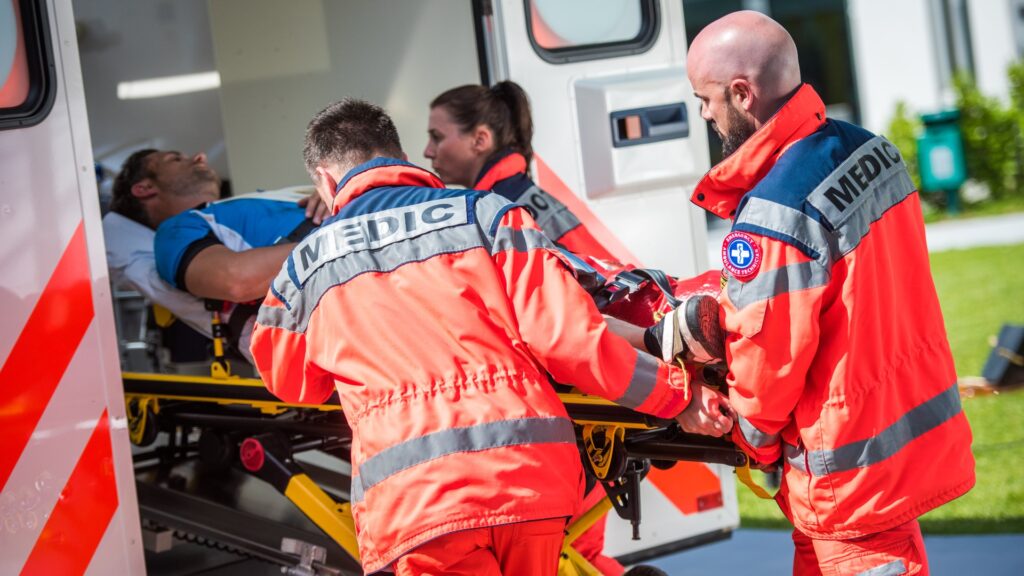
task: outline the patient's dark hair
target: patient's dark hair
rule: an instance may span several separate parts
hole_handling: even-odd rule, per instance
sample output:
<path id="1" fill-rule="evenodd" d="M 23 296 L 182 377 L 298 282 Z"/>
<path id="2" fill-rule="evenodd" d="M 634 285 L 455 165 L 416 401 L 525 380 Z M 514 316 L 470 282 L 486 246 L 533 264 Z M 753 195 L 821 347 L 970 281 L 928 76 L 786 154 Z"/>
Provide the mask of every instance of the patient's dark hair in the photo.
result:
<path id="1" fill-rule="evenodd" d="M 502 81 L 489 88 L 481 85 L 466 85 L 453 88 L 437 96 L 430 104 L 431 109 L 442 105 L 463 132 L 467 132 L 479 125 L 488 126 L 494 134 L 496 147 L 495 154 L 511 149 L 523 155 L 529 165 L 533 156 L 532 144 L 533 128 L 529 100 L 521 86 L 511 81 Z"/>
<path id="2" fill-rule="evenodd" d="M 382 108 L 361 100 L 347 98 L 330 105 L 315 115 L 307 127 L 303 152 L 305 166 L 311 177 L 316 181 L 316 167 L 328 163 L 351 164 L 364 162 L 377 155 L 402 158 L 403 154 L 398 133 L 392 120 Z"/>
<path id="3" fill-rule="evenodd" d="M 159 151 L 155 149 L 142 149 L 131 154 L 124 162 L 112 185 L 112 197 L 110 205 L 110 210 L 131 219 L 144 225 L 149 226 L 147 215 L 138 199 L 130 192 L 133 185 L 145 179 L 155 177 L 149 166 L 147 159 L 149 155 Z"/>

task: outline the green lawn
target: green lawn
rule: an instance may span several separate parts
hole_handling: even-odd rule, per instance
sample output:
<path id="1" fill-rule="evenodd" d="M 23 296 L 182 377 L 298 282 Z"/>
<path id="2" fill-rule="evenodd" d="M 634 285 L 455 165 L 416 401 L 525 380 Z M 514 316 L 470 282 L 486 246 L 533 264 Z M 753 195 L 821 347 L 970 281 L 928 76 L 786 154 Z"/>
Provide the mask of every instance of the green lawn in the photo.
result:
<path id="1" fill-rule="evenodd" d="M 971 423 L 974 435 L 974 452 L 977 463 L 977 486 L 965 496 L 921 517 L 923 531 L 930 533 L 977 533 L 1024 532 L 1024 389 L 995 396 L 964 399 L 964 409 Z M 932 267 L 958 372 L 962 376 L 978 375 L 989 353 L 988 337 L 996 334 L 1003 322 L 1024 323 L 1024 244 L 950 251 L 932 255 Z M 747 527 L 788 528 L 788 524 L 773 501 L 758 500 L 746 487 L 738 485 L 742 524 Z"/>
<path id="2" fill-rule="evenodd" d="M 1016 212 L 1024 211 L 1024 194 L 1017 194 L 1002 198 L 971 204 L 965 204 L 960 214 L 952 217 L 949 213 L 928 203 L 923 206 L 925 223 L 929 223 L 954 219 L 963 219 L 976 217 L 998 215 Z"/>

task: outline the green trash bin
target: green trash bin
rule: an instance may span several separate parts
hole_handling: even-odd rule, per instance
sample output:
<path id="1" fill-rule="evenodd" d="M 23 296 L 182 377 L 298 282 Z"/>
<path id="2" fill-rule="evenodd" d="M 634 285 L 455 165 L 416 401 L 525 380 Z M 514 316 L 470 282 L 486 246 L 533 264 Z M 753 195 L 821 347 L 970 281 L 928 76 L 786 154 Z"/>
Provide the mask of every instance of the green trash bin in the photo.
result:
<path id="1" fill-rule="evenodd" d="M 955 214 L 960 211 L 959 189 L 967 179 L 967 173 L 961 133 L 958 121 L 960 115 L 959 110 L 953 109 L 930 114 L 921 115 L 921 120 L 925 128 L 924 132 L 918 139 L 918 156 L 922 190 L 928 192 L 945 192 L 947 196 L 947 206 L 950 213 Z"/>

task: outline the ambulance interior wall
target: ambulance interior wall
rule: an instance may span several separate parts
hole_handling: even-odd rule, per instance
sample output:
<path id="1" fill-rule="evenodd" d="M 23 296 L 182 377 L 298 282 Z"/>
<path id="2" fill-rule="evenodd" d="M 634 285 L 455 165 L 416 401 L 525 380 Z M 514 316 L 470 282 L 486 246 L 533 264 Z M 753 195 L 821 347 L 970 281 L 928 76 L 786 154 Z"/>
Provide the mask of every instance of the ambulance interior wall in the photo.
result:
<path id="1" fill-rule="evenodd" d="M 176 149 L 186 153 L 207 152 L 210 164 L 222 175 L 229 175 L 218 89 L 156 98 L 120 100 L 117 95 L 117 84 L 123 82 L 216 70 L 206 0 L 167 0 L 132 2 L 120 0 L 73 0 L 73 8 L 79 43 L 90 130 L 96 161 L 114 174 L 126 156 L 135 150 L 144 147 Z"/>
<path id="2" fill-rule="evenodd" d="M 224 177 L 231 177 L 235 193 L 309 183 L 300 158 L 304 128 L 313 114 L 334 100 L 351 95 L 384 105 L 395 120 L 411 162 L 431 167 L 423 157 L 429 101 L 444 89 L 480 81 L 470 3 L 464 0 L 436 0 L 426 3 L 397 0 L 368 0 L 280 2 L 272 0 L 151 0 L 125 3 L 118 0 L 74 0 L 93 147 L 97 161 L 113 174 L 130 152 L 143 147 L 174 148 L 186 153 L 207 152 L 210 164 Z M 119 82 L 213 71 L 221 72 L 221 88 L 157 98 L 122 100 L 116 95 Z"/>
<path id="3" fill-rule="evenodd" d="M 480 82 L 470 2 L 463 0 L 432 0 L 426 3 L 401 0 L 348 0 L 342 3 L 317 0 L 283 4 L 274 0 L 218 0 L 210 2 L 210 21 L 217 64 L 222 80 L 221 94 L 225 139 L 235 190 L 276 187 L 309 182 L 300 158 L 303 134 L 310 117 L 326 105 L 345 96 L 364 98 L 384 106 L 394 118 L 409 160 L 430 169 L 430 163 L 423 158 L 429 102 L 439 93 L 456 85 Z"/>

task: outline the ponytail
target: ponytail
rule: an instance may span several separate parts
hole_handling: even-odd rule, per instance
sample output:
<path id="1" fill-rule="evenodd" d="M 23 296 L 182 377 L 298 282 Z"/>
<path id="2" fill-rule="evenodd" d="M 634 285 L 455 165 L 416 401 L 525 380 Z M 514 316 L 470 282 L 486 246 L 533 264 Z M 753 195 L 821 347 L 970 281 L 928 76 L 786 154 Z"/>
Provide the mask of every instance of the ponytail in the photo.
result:
<path id="1" fill-rule="evenodd" d="M 509 123 L 510 141 L 508 146 L 523 155 L 526 159 L 527 165 L 531 164 L 533 153 L 532 146 L 533 126 L 530 106 L 528 98 L 523 88 L 514 82 L 506 80 L 498 83 L 490 88 L 490 92 L 499 100 L 504 103 L 509 112 Z"/>
<path id="2" fill-rule="evenodd" d="M 529 165 L 533 157 L 532 142 L 533 128 L 529 100 L 524 90 L 517 84 L 511 81 L 502 81 L 489 88 L 479 85 L 465 85 L 448 90 L 437 97 L 430 104 L 431 109 L 442 105 L 464 133 L 480 125 L 485 125 L 492 130 L 495 140 L 495 155 L 510 149 L 523 155 Z"/>

